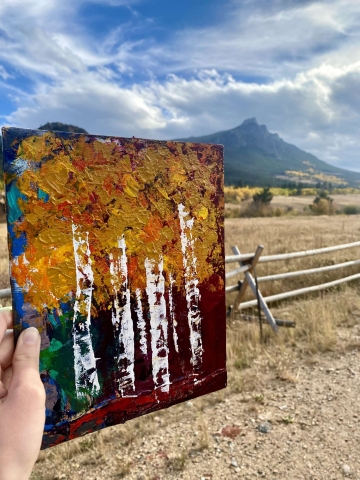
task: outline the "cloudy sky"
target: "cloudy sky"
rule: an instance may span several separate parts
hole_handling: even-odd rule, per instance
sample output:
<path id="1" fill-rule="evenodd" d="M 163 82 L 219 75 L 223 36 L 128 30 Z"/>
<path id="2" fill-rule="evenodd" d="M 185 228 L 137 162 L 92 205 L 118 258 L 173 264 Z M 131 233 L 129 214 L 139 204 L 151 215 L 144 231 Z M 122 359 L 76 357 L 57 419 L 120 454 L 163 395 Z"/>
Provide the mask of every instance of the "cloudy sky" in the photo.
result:
<path id="1" fill-rule="evenodd" d="M 266 124 L 271 132 L 278 132 L 283 139 L 300 147 L 337 166 L 360 171 L 360 4 L 359 0 L 118 0 L 0 0 L 0 124 L 36 128 L 50 120 L 79 125 L 91 133 L 164 139 L 206 134 L 235 127 L 250 117 L 256 117 L 259 123 Z"/>

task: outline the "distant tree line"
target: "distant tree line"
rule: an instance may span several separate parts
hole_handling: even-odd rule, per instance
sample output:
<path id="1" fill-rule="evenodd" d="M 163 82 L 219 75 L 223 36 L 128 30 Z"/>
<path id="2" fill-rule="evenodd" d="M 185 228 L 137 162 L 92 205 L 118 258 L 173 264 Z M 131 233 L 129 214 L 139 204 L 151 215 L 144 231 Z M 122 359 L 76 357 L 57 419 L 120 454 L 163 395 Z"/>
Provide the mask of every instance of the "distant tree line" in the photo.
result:
<path id="1" fill-rule="evenodd" d="M 308 182 L 303 182 L 285 181 L 274 178 L 263 178 L 261 182 L 252 182 L 240 180 L 234 183 L 235 187 L 243 188 L 247 186 L 252 187 L 258 187 L 281 188 L 296 191 L 296 195 L 302 195 L 302 190 L 305 189 L 315 188 L 319 191 L 324 190 L 328 191 L 331 194 L 335 188 L 346 188 L 346 184 L 334 185 L 330 182 L 325 181 L 316 183 L 316 184 Z"/>

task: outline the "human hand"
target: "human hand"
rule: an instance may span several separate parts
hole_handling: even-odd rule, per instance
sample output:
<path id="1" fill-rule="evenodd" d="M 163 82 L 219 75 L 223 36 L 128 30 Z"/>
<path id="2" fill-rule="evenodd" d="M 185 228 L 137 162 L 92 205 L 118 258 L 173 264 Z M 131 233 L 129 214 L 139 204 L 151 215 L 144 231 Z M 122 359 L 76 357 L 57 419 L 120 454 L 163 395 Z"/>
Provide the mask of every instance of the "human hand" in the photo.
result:
<path id="1" fill-rule="evenodd" d="M 5 330 L 12 328 L 12 316 L 10 311 L 1 311 L 0 316 L 0 480 L 28 480 L 39 453 L 45 422 L 45 391 L 39 375 L 40 335 L 34 327 L 24 330 L 19 337 L 15 351 L 14 346 L 13 332 Z"/>

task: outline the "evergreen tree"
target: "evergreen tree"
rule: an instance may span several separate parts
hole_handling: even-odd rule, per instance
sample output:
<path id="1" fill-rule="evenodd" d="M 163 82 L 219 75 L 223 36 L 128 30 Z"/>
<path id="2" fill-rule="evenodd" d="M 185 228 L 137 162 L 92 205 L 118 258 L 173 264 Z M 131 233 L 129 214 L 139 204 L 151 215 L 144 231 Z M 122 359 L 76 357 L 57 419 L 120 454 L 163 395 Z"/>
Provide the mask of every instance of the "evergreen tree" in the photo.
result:
<path id="1" fill-rule="evenodd" d="M 254 203 L 259 205 L 260 204 L 269 205 L 271 202 L 273 198 L 273 195 L 269 187 L 265 187 L 262 191 L 258 193 L 253 195 L 253 201 Z"/>

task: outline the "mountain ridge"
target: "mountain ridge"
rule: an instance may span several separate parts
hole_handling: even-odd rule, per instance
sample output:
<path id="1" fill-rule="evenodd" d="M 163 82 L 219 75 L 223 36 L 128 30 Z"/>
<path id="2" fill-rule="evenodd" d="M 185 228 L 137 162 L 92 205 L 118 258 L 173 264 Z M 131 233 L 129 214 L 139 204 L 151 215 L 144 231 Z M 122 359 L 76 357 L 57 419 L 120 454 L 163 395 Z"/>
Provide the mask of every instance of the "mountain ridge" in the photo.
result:
<path id="1" fill-rule="evenodd" d="M 224 145 L 225 177 L 225 184 L 232 185 L 280 186 L 286 183 L 301 183 L 314 185 L 318 183 L 330 183 L 337 185 L 360 187 L 360 173 L 335 167 L 319 159 L 310 153 L 302 150 L 294 145 L 286 142 L 276 133 L 271 133 L 265 125 L 259 125 L 255 117 L 244 120 L 242 124 L 232 129 L 201 136 L 193 136 L 177 140 L 200 143 L 215 143 Z M 88 133 L 83 128 L 58 122 L 52 122 L 38 127 L 42 130 L 59 130 L 77 133 Z M 0 140 L 0 157 L 2 157 L 1 144 Z M 3 167 L 0 161 L 0 169 Z"/>
<path id="2" fill-rule="evenodd" d="M 325 181 L 340 185 L 360 186 L 360 173 L 335 167 L 319 159 L 310 153 L 304 151 L 294 145 L 286 142 L 276 133 L 271 133 L 265 125 L 259 125 L 255 118 L 249 118 L 237 127 L 207 135 L 195 137 L 181 138 L 180 141 L 184 141 L 204 143 L 219 143 L 224 145 L 225 167 L 225 184 L 234 184 L 279 185 L 287 181 L 314 184 Z"/>

